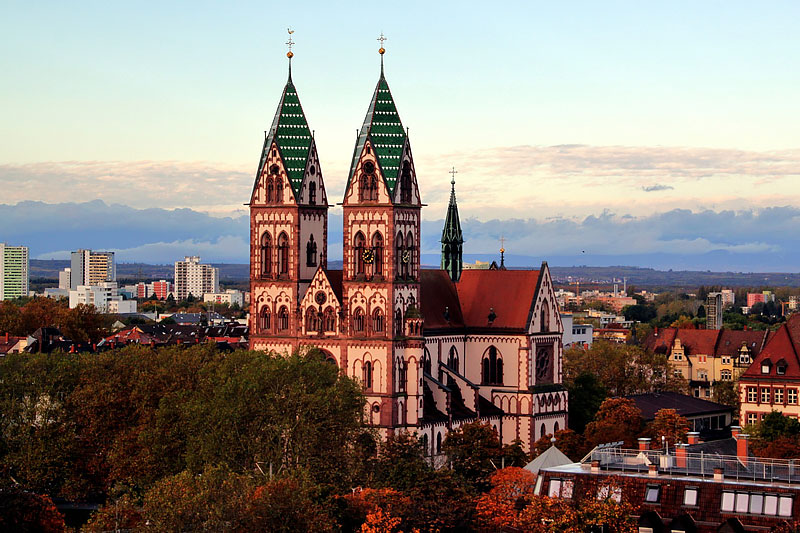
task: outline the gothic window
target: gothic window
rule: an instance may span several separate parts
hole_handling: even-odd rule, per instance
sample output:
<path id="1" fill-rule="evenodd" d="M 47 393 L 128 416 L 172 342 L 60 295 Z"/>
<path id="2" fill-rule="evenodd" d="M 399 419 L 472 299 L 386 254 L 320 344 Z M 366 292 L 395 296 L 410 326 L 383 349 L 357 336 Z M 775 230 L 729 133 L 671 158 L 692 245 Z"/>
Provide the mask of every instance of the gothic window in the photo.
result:
<path id="1" fill-rule="evenodd" d="M 427 348 L 426 348 L 424 352 L 423 359 L 423 371 L 429 373 L 427 374 L 431 374 L 431 357 L 429 352 Z"/>
<path id="2" fill-rule="evenodd" d="M 536 351 L 535 368 L 537 384 L 548 383 L 553 383 L 553 346 L 550 345 L 537 347 Z"/>
<path id="3" fill-rule="evenodd" d="M 307 334 L 319 331 L 319 317 L 316 309 L 312 307 L 309 307 L 306 312 L 306 330 Z"/>
<path id="4" fill-rule="evenodd" d="M 372 237 L 373 267 L 373 275 L 383 275 L 383 270 L 382 260 L 383 258 L 383 237 L 379 232 L 375 232 Z"/>
<path id="5" fill-rule="evenodd" d="M 360 308 L 355 310 L 353 317 L 353 325 L 355 333 L 363 333 L 365 328 L 364 311 Z"/>
<path id="6" fill-rule="evenodd" d="M 288 237 L 284 231 L 279 235 L 278 242 L 278 259 L 279 275 L 283 276 L 288 275 L 289 269 L 289 250 Z"/>
<path id="7" fill-rule="evenodd" d="M 457 372 L 459 371 L 459 363 L 458 354 L 455 346 L 451 346 L 448 357 L 447 363 L 447 367 Z"/>
<path id="8" fill-rule="evenodd" d="M 550 308 L 547 300 L 544 300 L 542 304 L 541 311 L 542 314 L 541 319 L 541 332 L 550 332 Z"/>
<path id="9" fill-rule="evenodd" d="M 354 271 L 356 276 L 364 274 L 364 256 L 366 240 L 363 233 L 359 231 L 356 235 L 354 241 L 354 249 L 355 253 L 354 262 Z"/>
<path id="10" fill-rule="evenodd" d="M 261 310 L 259 317 L 259 328 L 260 332 L 264 333 L 268 333 L 271 328 L 271 314 L 268 306 L 266 304 Z"/>
<path id="11" fill-rule="evenodd" d="M 307 266 L 311 267 L 317 265 L 317 245 L 312 234 L 310 237 L 306 247 L 307 259 Z"/>
<path id="12" fill-rule="evenodd" d="M 438 432 L 436 442 L 436 453 L 441 455 L 442 451 L 442 434 Z"/>
<path id="13" fill-rule="evenodd" d="M 396 246 L 395 260 L 395 267 L 396 277 L 402 277 L 403 268 L 402 267 L 403 263 L 402 258 L 404 250 L 403 237 L 399 231 L 396 237 L 395 248 Z"/>
<path id="14" fill-rule="evenodd" d="M 331 332 L 335 331 L 336 319 L 335 313 L 333 307 L 327 307 L 324 312 L 324 328 L 326 332 Z"/>
<path id="15" fill-rule="evenodd" d="M 395 336 L 403 336 L 403 327 L 402 312 L 397 308 L 395 315 Z"/>
<path id="16" fill-rule="evenodd" d="M 544 423 L 541 425 L 541 429 L 540 436 L 543 437 L 546 435 L 546 427 Z"/>
<path id="17" fill-rule="evenodd" d="M 449 270 L 451 262 L 451 245 L 447 244 L 449 245 L 445 245 L 444 250 L 444 270 Z"/>
<path id="18" fill-rule="evenodd" d="M 559 423 L 556 421 L 554 424 L 553 434 L 555 435 L 556 432 L 559 431 Z"/>
<path id="19" fill-rule="evenodd" d="M 503 384 L 503 364 L 502 359 L 495 346 L 490 346 L 483 358 L 482 365 L 482 384 Z"/>
<path id="20" fill-rule="evenodd" d="M 270 203 L 274 202 L 277 203 L 281 201 L 282 194 L 281 179 L 279 175 L 279 168 L 277 165 L 273 165 L 270 169 L 271 176 L 268 179 L 267 201 Z"/>
<path id="21" fill-rule="evenodd" d="M 411 194 L 412 185 L 410 165 L 408 161 L 403 163 L 403 167 L 401 177 L 401 203 L 411 203 L 412 192 Z"/>
<path id="22" fill-rule="evenodd" d="M 401 259 L 404 267 L 404 277 L 411 277 L 415 276 L 415 255 L 414 238 L 411 232 L 409 231 L 406 238 L 406 245 L 404 255 Z"/>
<path id="23" fill-rule="evenodd" d="M 407 373 L 408 363 L 397 359 L 398 390 L 405 393 L 406 389 Z"/>
<path id="24" fill-rule="evenodd" d="M 272 203 L 274 200 L 274 182 L 272 178 L 273 177 L 268 177 L 267 180 L 267 203 Z"/>
<path id="25" fill-rule="evenodd" d="M 383 313 L 380 309 L 376 309 L 372 315 L 372 329 L 374 333 L 378 334 L 382 334 L 384 331 L 384 317 Z"/>
<path id="26" fill-rule="evenodd" d="M 316 205 L 316 196 L 317 190 L 316 183 L 312 181 L 309 185 L 309 204 L 312 205 Z"/>
<path id="27" fill-rule="evenodd" d="M 377 201 L 377 178 L 375 172 L 375 166 L 373 162 L 367 160 L 363 166 L 360 182 L 360 201 Z"/>
<path id="28" fill-rule="evenodd" d="M 373 387 L 373 367 L 371 362 L 365 362 L 363 369 L 363 383 L 366 391 L 371 391 Z"/>
<path id="29" fill-rule="evenodd" d="M 266 232 L 262 235 L 261 244 L 261 271 L 262 277 L 270 277 L 272 274 L 272 242 L 270 233 Z"/>
<path id="30" fill-rule="evenodd" d="M 288 310 L 286 306 L 282 306 L 278 312 L 278 316 L 277 327 L 279 331 L 285 331 L 289 329 L 289 314 Z"/>
<path id="31" fill-rule="evenodd" d="M 283 184 L 281 179 L 279 176 L 275 178 L 275 203 L 282 203 L 283 199 Z"/>

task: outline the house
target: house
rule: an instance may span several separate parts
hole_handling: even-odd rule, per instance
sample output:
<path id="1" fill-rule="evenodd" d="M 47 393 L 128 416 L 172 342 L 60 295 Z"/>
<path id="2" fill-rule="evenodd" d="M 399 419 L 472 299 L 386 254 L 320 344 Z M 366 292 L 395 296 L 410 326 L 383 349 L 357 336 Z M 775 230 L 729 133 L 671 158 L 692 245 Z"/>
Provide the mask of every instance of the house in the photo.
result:
<path id="1" fill-rule="evenodd" d="M 734 423 L 732 407 L 692 396 L 666 391 L 664 392 L 646 393 L 627 396 L 626 398 L 633 400 L 642 413 L 642 417 L 646 423 L 654 420 L 657 412 L 662 409 L 673 409 L 690 423 L 690 429 L 699 433 L 705 438 L 718 437 L 721 431 L 728 429 Z"/>

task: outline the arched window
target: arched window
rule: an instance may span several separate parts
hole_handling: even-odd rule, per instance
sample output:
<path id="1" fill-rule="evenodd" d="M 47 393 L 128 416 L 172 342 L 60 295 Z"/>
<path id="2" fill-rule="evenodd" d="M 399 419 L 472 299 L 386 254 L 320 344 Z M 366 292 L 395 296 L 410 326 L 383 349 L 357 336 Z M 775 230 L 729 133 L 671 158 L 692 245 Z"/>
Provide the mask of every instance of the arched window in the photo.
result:
<path id="1" fill-rule="evenodd" d="M 364 275 L 364 254 L 366 242 L 364 234 L 359 231 L 354 238 L 354 269 L 355 275 Z"/>
<path id="2" fill-rule="evenodd" d="M 404 277 L 413 277 L 416 275 L 415 262 L 416 259 L 415 254 L 414 238 L 410 230 L 407 235 L 405 244 L 406 256 L 404 259 L 403 263 L 405 267 L 405 272 Z"/>
<path id="3" fill-rule="evenodd" d="M 283 203 L 283 185 L 282 180 L 279 176 L 275 178 L 275 203 Z"/>
<path id="4" fill-rule="evenodd" d="M 555 435 L 556 432 L 559 431 L 559 423 L 556 421 L 554 424 L 553 434 Z"/>
<path id="5" fill-rule="evenodd" d="M 372 237 L 373 266 L 373 275 L 383 275 L 383 237 L 379 232 L 375 232 Z"/>
<path id="6" fill-rule="evenodd" d="M 544 423 L 541 426 L 541 428 L 540 437 L 544 437 L 546 434 L 546 427 Z"/>
<path id="7" fill-rule="evenodd" d="M 262 307 L 259 317 L 259 328 L 260 332 L 264 333 L 268 333 L 271 328 L 271 314 L 268 305 Z"/>
<path id="8" fill-rule="evenodd" d="M 289 314 L 288 310 L 286 306 L 282 306 L 278 313 L 278 318 L 277 327 L 279 331 L 285 331 L 289 329 Z"/>
<path id="9" fill-rule="evenodd" d="M 312 234 L 310 237 L 306 247 L 307 259 L 307 266 L 311 267 L 317 265 L 317 245 Z"/>
<path id="10" fill-rule="evenodd" d="M 403 259 L 404 245 L 403 238 L 402 234 L 398 232 L 395 242 L 395 276 L 399 278 L 403 276 Z"/>
<path id="11" fill-rule="evenodd" d="M 412 195 L 411 192 L 412 187 L 411 172 L 410 165 L 408 161 L 404 161 L 403 165 L 401 177 L 401 203 L 410 203 Z"/>
<path id="12" fill-rule="evenodd" d="M 381 309 L 375 309 L 372 315 L 372 329 L 374 333 L 379 334 L 383 334 L 385 326 L 384 323 L 384 317 L 383 313 Z"/>
<path id="13" fill-rule="evenodd" d="M 541 328 L 542 332 L 550 332 L 550 308 L 547 300 L 544 300 L 541 309 L 542 316 L 541 319 Z"/>
<path id="14" fill-rule="evenodd" d="M 336 319 L 335 313 L 333 307 L 327 307 L 324 312 L 324 328 L 326 332 L 331 332 L 335 331 Z"/>
<path id="15" fill-rule="evenodd" d="M 406 391 L 407 371 L 408 363 L 397 358 L 397 362 L 398 390 L 402 392 Z"/>
<path id="16" fill-rule="evenodd" d="M 490 346 L 483 358 L 482 363 L 482 384 L 503 384 L 503 367 L 502 358 L 498 353 L 496 347 Z"/>
<path id="17" fill-rule="evenodd" d="M 371 362 L 365 362 L 363 368 L 363 383 L 366 391 L 371 391 L 373 387 L 373 368 Z"/>
<path id="18" fill-rule="evenodd" d="M 449 368 L 457 372 L 459 371 L 459 363 L 458 354 L 455 346 L 451 346 L 448 356 L 447 364 L 448 368 Z"/>
<path id="19" fill-rule="evenodd" d="M 268 177 L 267 180 L 267 203 L 272 203 L 274 200 L 274 182 L 272 177 Z"/>
<path id="20" fill-rule="evenodd" d="M 403 336 L 403 325 L 402 312 L 397 308 L 395 315 L 395 335 L 399 337 L 399 336 Z"/>
<path id="21" fill-rule="evenodd" d="M 312 205 L 316 205 L 316 198 L 317 188 L 316 183 L 312 181 L 312 182 L 309 183 L 309 204 Z"/>
<path id="22" fill-rule="evenodd" d="M 436 446 L 436 452 L 437 454 L 441 454 L 442 450 L 442 438 L 441 433 L 437 433 Z"/>
<path id="23" fill-rule="evenodd" d="M 262 235 L 261 244 L 261 271 L 262 277 L 271 277 L 272 273 L 272 241 L 271 236 L 267 231 Z"/>
<path id="24" fill-rule="evenodd" d="M 431 374 L 431 357 L 429 352 L 427 348 L 424 350 L 423 361 L 422 368 L 423 366 L 423 371 L 429 374 Z"/>
<path id="25" fill-rule="evenodd" d="M 307 334 L 319 332 L 319 317 L 316 309 L 312 307 L 309 307 L 306 312 L 306 330 Z"/>
<path id="26" fill-rule="evenodd" d="M 288 275 L 289 269 L 289 250 L 288 237 L 285 232 L 282 232 L 278 239 L 278 259 L 279 275 Z"/>
<path id="27" fill-rule="evenodd" d="M 424 451 L 424 455 L 427 456 L 429 455 L 428 444 L 428 438 L 427 434 L 423 434 L 421 438 L 421 441 L 422 447 Z"/>
<path id="28" fill-rule="evenodd" d="M 270 169 L 271 176 L 268 179 L 267 201 L 270 203 L 278 203 L 282 201 L 282 190 L 281 179 L 279 175 L 279 169 L 278 165 L 273 165 Z"/>
<path id="29" fill-rule="evenodd" d="M 363 333 L 365 325 L 364 316 L 364 311 L 360 308 L 355 310 L 353 317 L 353 328 L 356 333 Z"/>

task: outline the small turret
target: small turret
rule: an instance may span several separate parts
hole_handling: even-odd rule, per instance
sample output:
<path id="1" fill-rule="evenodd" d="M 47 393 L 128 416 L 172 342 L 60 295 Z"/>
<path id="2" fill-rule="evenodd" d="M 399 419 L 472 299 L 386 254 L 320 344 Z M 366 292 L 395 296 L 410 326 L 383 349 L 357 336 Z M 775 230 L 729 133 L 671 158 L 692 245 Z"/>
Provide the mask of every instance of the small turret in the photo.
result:
<path id="1" fill-rule="evenodd" d="M 463 268 L 463 236 L 458 211 L 455 192 L 455 182 L 454 177 L 457 172 L 454 167 L 450 172 L 452 176 L 451 181 L 451 194 L 441 240 L 442 245 L 441 268 L 447 271 L 453 282 L 458 282 L 460 278 Z"/>

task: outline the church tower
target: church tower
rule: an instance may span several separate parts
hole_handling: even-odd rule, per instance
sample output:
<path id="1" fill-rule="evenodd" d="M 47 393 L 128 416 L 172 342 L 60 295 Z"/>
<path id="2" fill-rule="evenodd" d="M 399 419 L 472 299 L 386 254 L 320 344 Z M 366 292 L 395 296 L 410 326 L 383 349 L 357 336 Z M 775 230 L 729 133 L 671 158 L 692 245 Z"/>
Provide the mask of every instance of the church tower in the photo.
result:
<path id="1" fill-rule="evenodd" d="M 250 349 L 291 351 L 300 326 L 298 303 L 318 268 L 325 268 L 327 255 L 327 224 L 328 204 L 316 146 L 292 79 L 291 62 L 293 55 L 289 38 L 289 75 L 270 129 L 265 132 L 265 139 L 249 205 L 251 229 L 250 286 L 251 290 Z"/>
<path id="2" fill-rule="evenodd" d="M 396 427 L 415 426 L 421 413 L 420 363 L 423 347 L 419 281 L 420 271 L 420 220 L 421 204 L 408 136 L 402 124 L 391 92 L 384 75 L 383 56 L 385 49 L 381 46 L 381 73 L 357 139 L 343 201 L 343 311 L 351 341 L 347 349 L 347 365 L 353 375 L 360 377 L 359 368 L 363 369 L 364 381 L 373 424 L 390 432 Z"/>
<path id="3" fill-rule="evenodd" d="M 441 269 L 447 271 L 453 282 L 459 282 L 463 268 L 463 259 L 462 255 L 463 245 L 463 238 L 458 211 L 455 192 L 455 184 L 454 175 L 457 171 L 454 169 L 450 172 L 453 176 L 451 180 L 451 193 L 446 217 L 441 240 L 442 247 L 441 264 Z"/>

